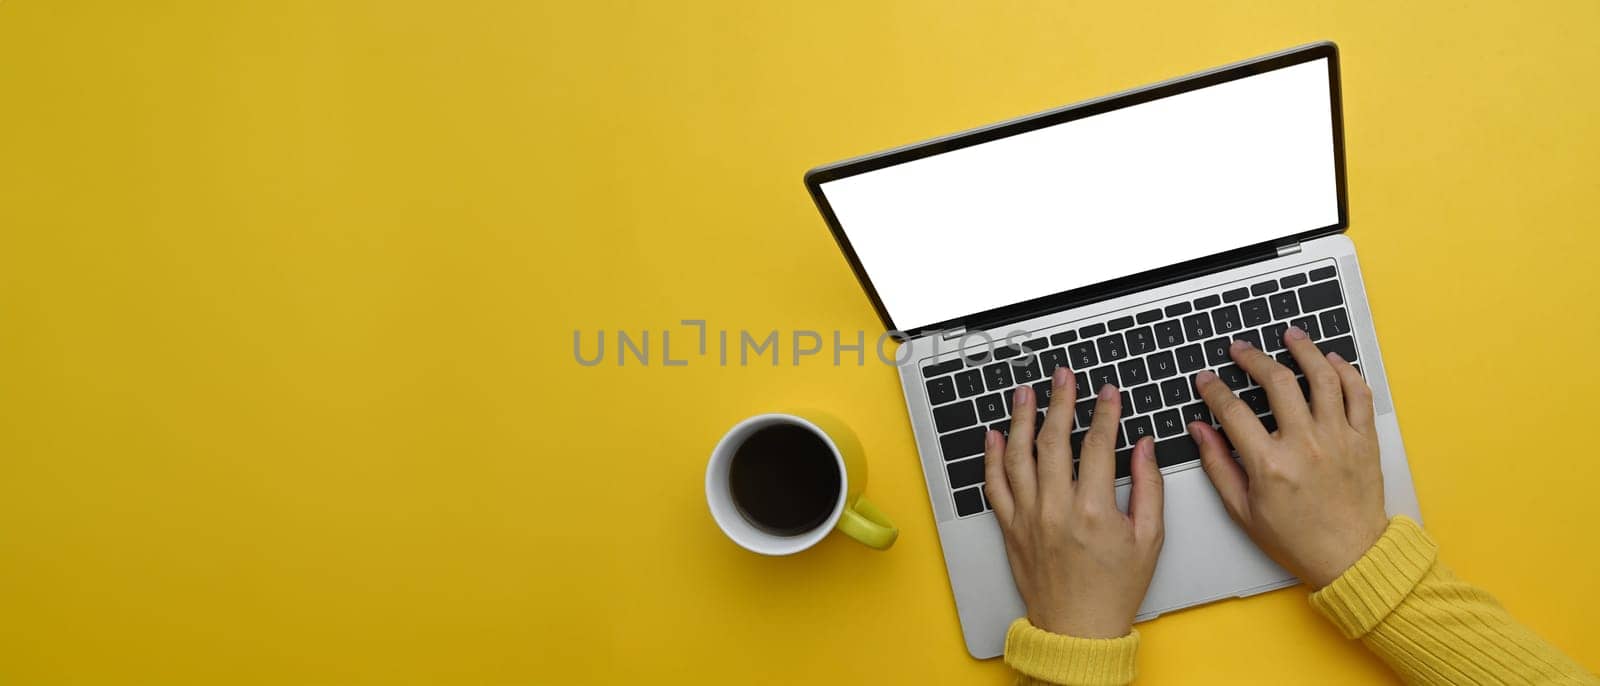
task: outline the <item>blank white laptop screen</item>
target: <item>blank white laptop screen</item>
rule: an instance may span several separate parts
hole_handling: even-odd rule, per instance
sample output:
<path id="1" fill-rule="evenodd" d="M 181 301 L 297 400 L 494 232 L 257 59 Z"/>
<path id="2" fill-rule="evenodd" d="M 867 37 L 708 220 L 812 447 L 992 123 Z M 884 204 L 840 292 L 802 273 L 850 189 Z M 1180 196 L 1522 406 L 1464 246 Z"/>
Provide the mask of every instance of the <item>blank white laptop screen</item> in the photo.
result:
<path id="1" fill-rule="evenodd" d="M 1329 68 L 1324 58 L 824 183 L 821 190 L 896 327 L 909 330 L 1338 223 Z"/>

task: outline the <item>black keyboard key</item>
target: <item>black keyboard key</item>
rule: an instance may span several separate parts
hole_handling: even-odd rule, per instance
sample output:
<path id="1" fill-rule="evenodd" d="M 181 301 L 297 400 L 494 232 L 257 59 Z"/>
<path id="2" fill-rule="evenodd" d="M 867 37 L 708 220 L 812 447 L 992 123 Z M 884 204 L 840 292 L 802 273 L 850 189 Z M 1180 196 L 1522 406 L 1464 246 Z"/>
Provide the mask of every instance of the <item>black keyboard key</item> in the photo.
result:
<path id="1" fill-rule="evenodd" d="M 1229 352 L 1232 341 L 1228 338 L 1217 338 L 1206 342 L 1204 345 L 1205 352 L 1209 365 L 1214 367 L 1228 363 L 1231 359 Z"/>
<path id="2" fill-rule="evenodd" d="M 1151 327 L 1140 327 L 1124 332 L 1128 353 L 1132 355 L 1142 355 L 1156 349 L 1156 341 Z"/>
<path id="3" fill-rule="evenodd" d="M 1266 298 L 1257 298 L 1248 300 L 1241 304 L 1242 312 L 1242 319 L 1244 326 L 1253 327 L 1269 322 L 1272 318 Z"/>
<path id="4" fill-rule="evenodd" d="M 1075 331 L 1070 330 L 1056 333 L 1050 336 L 1050 341 L 1052 345 L 1060 346 L 1077 340 L 1077 335 Z"/>
<path id="5" fill-rule="evenodd" d="M 1174 407 L 1189 402 L 1192 398 L 1190 392 L 1190 382 L 1185 378 L 1180 377 L 1170 379 L 1161 383 L 1160 388 L 1164 402 L 1167 407 Z"/>
<path id="6" fill-rule="evenodd" d="M 984 427 L 979 426 L 940 436 L 941 449 L 944 459 L 948 461 L 983 453 L 986 432 Z"/>
<path id="7" fill-rule="evenodd" d="M 1261 329 L 1261 335 L 1263 344 L 1262 349 L 1269 352 L 1281 350 L 1285 348 L 1283 340 L 1283 336 L 1288 327 L 1288 323 L 1279 323 L 1266 326 Z"/>
<path id="8" fill-rule="evenodd" d="M 1002 435 L 1003 438 L 1009 439 L 1010 421 L 1006 421 L 998 422 L 990 425 L 989 428 L 998 432 Z"/>
<path id="9" fill-rule="evenodd" d="M 1156 433 L 1159 438 L 1168 438 L 1183 433 L 1185 424 L 1178 409 L 1169 409 L 1156 414 L 1153 418 Z"/>
<path id="10" fill-rule="evenodd" d="M 1013 386 L 1013 381 L 1010 364 L 1005 362 L 997 362 L 984 367 L 983 371 L 987 389 L 991 391 L 1005 389 Z"/>
<path id="11" fill-rule="evenodd" d="M 1322 312 L 1319 317 L 1323 335 L 1329 337 L 1341 336 L 1350 333 L 1351 329 L 1345 308 L 1338 308 Z"/>
<path id="12" fill-rule="evenodd" d="M 1253 284 L 1250 288 L 1251 295 L 1256 296 L 1263 296 L 1277 291 L 1279 287 L 1276 281 L 1269 281 Z"/>
<path id="13" fill-rule="evenodd" d="M 1130 390 L 1133 403 L 1138 413 L 1147 413 L 1162 408 L 1161 392 L 1157 384 L 1147 384 Z"/>
<path id="14" fill-rule="evenodd" d="M 1257 415 L 1264 414 L 1270 411 L 1270 405 L 1265 390 L 1260 388 L 1253 388 L 1239 393 L 1239 398 L 1245 402 Z"/>
<path id="15" fill-rule="evenodd" d="M 1247 373 L 1239 366 L 1230 364 L 1219 368 L 1216 371 L 1219 378 L 1231 389 L 1237 391 L 1245 388 L 1251 385 L 1251 380 Z"/>
<path id="16" fill-rule="evenodd" d="M 965 357 L 966 362 L 969 367 L 980 367 L 992 361 L 993 357 L 990 350 L 986 348 L 980 350 L 976 353 Z"/>
<path id="17" fill-rule="evenodd" d="M 1075 426 L 1086 428 L 1090 426 L 1093 418 L 1096 401 L 1095 397 L 1090 399 L 1078 402 L 1075 406 L 1075 418 L 1076 422 Z"/>
<path id="18" fill-rule="evenodd" d="M 1326 266 L 1311 270 L 1309 278 L 1313 281 L 1318 281 L 1333 277 L 1336 273 L 1335 267 L 1331 266 Z"/>
<path id="19" fill-rule="evenodd" d="M 1270 308 L 1275 320 L 1282 320 L 1298 315 L 1300 311 L 1297 305 L 1294 292 L 1290 291 L 1273 295 L 1269 299 Z"/>
<path id="20" fill-rule="evenodd" d="M 1124 419 L 1133 415 L 1135 407 L 1131 392 L 1126 390 L 1120 392 L 1120 416 Z"/>
<path id="21" fill-rule="evenodd" d="M 1053 348 L 1040 353 L 1039 358 L 1041 368 L 1041 372 L 1046 379 L 1052 376 L 1056 368 L 1061 367 L 1070 367 L 1066 351 L 1064 348 Z"/>
<path id="22" fill-rule="evenodd" d="M 1304 312 L 1313 312 L 1342 304 L 1343 300 L 1339 282 L 1335 281 L 1325 281 L 1308 286 L 1299 290 L 1301 307 Z"/>
<path id="23" fill-rule="evenodd" d="M 1102 362 L 1113 362 L 1127 357 L 1127 352 L 1122 334 L 1114 333 L 1097 339 L 1096 343 Z"/>
<path id="24" fill-rule="evenodd" d="M 1303 285 L 1308 282 L 1305 274 L 1294 274 L 1281 278 L 1280 283 L 1285 288 L 1292 288 Z"/>
<path id="25" fill-rule="evenodd" d="M 1221 304 L 1221 298 L 1217 295 L 1209 295 L 1195 299 L 1193 303 L 1196 310 L 1203 310 L 1211 308 Z"/>
<path id="26" fill-rule="evenodd" d="M 941 433 L 947 432 L 974 424 L 978 421 L 972 401 L 962 401 L 957 403 L 951 404 L 936 408 L 933 412 L 937 429 Z"/>
<path id="27" fill-rule="evenodd" d="M 1311 398 L 1311 391 L 1308 379 L 1303 376 L 1301 377 L 1297 377 L 1297 382 L 1305 400 L 1309 402 Z"/>
<path id="28" fill-rule="evenodd" d="M 1111 319 L 1107 322 L 1107 326 L 1110 331 L 1117 331 L 1129 328 L 1134 325 L 1134 318 L 1130 316 L 1125 316 Z"/>
<path id="29" fill-rule="evenodd" d="M 1104 334 L 1106 330 L 1105 324 L 1096 323 L 1096 324 L 1087 325 L 1080 328 L 1078 332 L 1082 338 L 1087 339 Z"/>
<path id="30" fill-rule="evenodd" d="M 1080 400 L 1086 398 L 1093 397 L 1098 390 L 1091 387 L 1086 372 L 1079 371 L 1074 374 L 1074 378 L 1076 383 L 1076 397 Z"/>
<path id="31" fill-rule="evenodd" d="M 929 380 L 926 385 L 930 404 L 939 405 L 950 402 L 957 399 L 957 395 L 954 382 L 952 377 L 942 377 Z"/>
<path id="32" fill-rule="evenodd" d="M 1253 347 L 1257 349 L 1261 349 L 1262 343 L 1259 332 L 1255 330 L 1248 330 L 1237 334 L 1232 338 L 1235 340 L 1243 340 L 1249 343 Z"/>
<path id="33" fill-rule="evenodd" d="M 976 401 L 977 416 L 984 422 L 994 422 L 1008 416 L 1008 408 L 1000 393 L 995 393 L 980 397 Z"/>
<path id="34" fill-rule="evenodd" d="M 978 369 L 970 369 L 959 373 L 954 376 L 956 388 L 961 398 L 971 397 L 984 391 L 982 371 Z"/>
<path id="35" fill-rule="evenodd" d="M 1145 437 L 1154 435 L 1154 429 L 1150 417 L 1146 416 L 1139 416 L 1124 421 L 1123 426 L 1123 433 L 1130 445 Z"/>
<path id="36" fill-rule="evenodd" d="M 1239 311 L 1236 306 L 1230 305 L 1212 310 L 1212 320 L 1215 333 L 1220 334 L 1231 334 L 1242 329 Z"/>
<path id="37" fill-rule="evenodd" d="M 1363 373 L 1359 364 L 1352 364 L 1351 366 L 1359 373 L 1363 375 L 1364 378 L 1364 373 Z"/>
<path id="38" fill-rule="evenodd" d="M 1238 288 L 1229 290 L 1222 292 L 1222 298 L 1224 303 L 1230 303 L 1237 302 L 1246 298 L 1250 295 L 1248 288 Z"/>
<path id="39" fill-rule="evenodd" d="M 1167 378 L 1178 374 L 1176 362 L 1171 352 L 1167 351 L 1161 351 L 1146 358 L 1149 375 L 1152 379 L 1158 380 Z"/>
<path id="40" fill-rule="evenodd" d="M 1321 338 L 1317 317 L 1313 315 L 1293 319 L 1289 322 L 1291 326 L 1298 327 L 1307 334 L 1310 339 L 1314 341 Z"/>
<path id="41" fill-rule="evenodd" d="M 1013 358 L 1021 355 L 1022 351 L 1016 347 L 1010 346 L 999 346 L 994 349 L 994 360 L 1003 360 Z"/>
<path id="42" fill-rule="evenodd" d="M 1018 360 L 1012 360 L 1014 380 L 1016 384 L 1022 384 L 1031 383 L 1043 378 L 1037 356 L 1030 356 L 1025 358 L 1025 362 L 1018 364 Z"/>
<path id="43" fill-rule="evenodd" d="M 1115 479 L 1127 478 L 1131 476 L 1131 458 L 1132 450 L 1130 449 L 1119 450 L 1114 453 L 1115 473 Z"/>
<path id="44" fill-rule="evenodd" d="M 1271 433 L 1277 431 L 1278 425 L 1274 415 L 1268 414 L 1269 415 L 1264 415 L 1259 418 L 1266 432 Z"/>
<path id="45" fill-rule="evenodd" d="M 1154 328 L 1154 336 L 1159 347 L 1166 348 L 1185 343 L 1183 325 L 1177 320 L 1168 320 L 1157 324 Z"/>
<path id="46" fill-rule="evenodd" d="M 1182 412 L 1183 418 L 1186 424 L 1192 422 L 1202 422 L 1208 424 L 1213 424 L 1214 422 L 1208 407 L 1204 402 L 1198 402 L 1186 406 L 1182 408 Z"/>
<path id="47" fill-rule="evenodd" d="M 1116 370 L 1114 365 L 1106 365 L 1092 370 L 1089 374 L 1091 394 L 1097 394 L 1099 390 L 1107 384 L 1120 387 Z"/>
<path id="48" fill-rule="evenodd" d="M 973 458 L 947 464 L 947 471 L 951 488 L 958 489 L 984 482 L 984 458 Z"/>
<path id="49" fill-rule="evenodd" d="M 1148 324 L 1157 321 L 1162 318 L 1162 313 L 1160 309 L 1154 309 L 1138 313 L 1136 317 L 1137 323 L 1142 324 Z"/>
<path id="50" fill-rule="evenodd" d="M 1293 356 L 1291 352 L 1287 350 L 1278 354 L 1275 358 L 1277 362 L 1290 370 L 1297 375 L 1304 373 L 1297 361 Z"/>
<path id="51" fill-rule="evenodd" d="M 1185 373 L 1200 369 L 1206 366 L 1204 349 L 1199 345 L 1190 345 L 1179 348 L 1175 351 L 1179 370 Z"/>
<path id="52" fill-rule="evenodd" d="M 1048 378 L 1033 385 L 1036 398 L 1036 402 L 1039 407 L 1048 407 L 1053 394 L 1053 385 L 1052 380 Z"/>
<path id="53" fill-rule="evenodd" d="M 979 493 L 982 488 L 967 488 L 954 492 L 954 502 L 959 516 L 967 516 L 984 512 L 984 501 Z"/>
<path id="54" fill-rule="evenodd" d="M 1095 351 L 1095 344 L 1091 341 L 1085 341 L 1068 346 L 1068 356 L 1072 368 L 1082 370 L 1093 366 L 1099 363 L 1099 359 Z"/>
<path id="55" fill-rule="evenodd" d="M 1317 346 L 1325 353 L 1336 352 L 1347 362 L 1355 362 L 1357 358 L 1357 349 L 1351 336 L 1341 336 L 1343 337 L 1329 339 L 1318 342 Z"/>
<path id="56" fill-rule="evenodd" d="M 1132 386 L 1142 384 L 1149 380 L 1144 360 L 1137 358 L 1123 361 L 1118 366 L 1118 374 L 1123 386 Z"/>
<path id="57" fill-rule="evenodd" d="M 1198 460 L 1200 456 L 1197 446 L 1192 439 L 1185 436 L 1181 436 L 1157 442 L 1155 446 L 1155 452 L 1158 467 L 1166 467 L 1178 465 Z"/>
<path id="58" fill-rule="evenodd" d="M 1204 312 L 1183 317 L 1182 323 L 1188 342 L 1195 342 L 1210 337 L 1212 333 L 1210 318 Z"/>
<path id="59" fill-rule="evenodd" d="M 957 358 L 923 367 L 922 371 L 925 378 L 931 378 L 951 373 L 959 370 L 963 368 L 963 361 L 959 358 Z"/>
<path id="60" fill-rule="evenodd" d="M 1022 342 L 1022 347 L 1029 351 L 1036 352 L 1048 346 L 1048 341 L 1043 338 L 1036 338 Z"/>
<path id="61" fill-rule="evenodd" d="M 1189 303 L 1185 302 L 1182 302 L 1167 306 L 1164 310 L 1165 315 L 1169 317 L 1175 317 L 1180 315 L 1187 314 L 1192 311 Z"/>
<path id="62" fill-rule="evenodd" d="M 1069 445 L 1071 454 L 1075 462 L 1082 454 L 1082 443 L 1087 433 L 1087 429 L 1075 431 L 1069 434 Z"/>

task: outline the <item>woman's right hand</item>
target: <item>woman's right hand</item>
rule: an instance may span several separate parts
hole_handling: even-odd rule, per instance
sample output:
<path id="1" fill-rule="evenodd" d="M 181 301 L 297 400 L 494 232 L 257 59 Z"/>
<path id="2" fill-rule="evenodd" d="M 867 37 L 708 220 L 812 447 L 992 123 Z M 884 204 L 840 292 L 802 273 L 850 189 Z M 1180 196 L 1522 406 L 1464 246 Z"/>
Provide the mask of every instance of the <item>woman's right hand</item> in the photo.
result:
<path id="1" fill-rule="evenodd" d="M 1230 516 L 1276 561 L 1315 589 L 1325 587 L 1352 565 L 1379 539 L 1387 525 L 1371 391 L 1358 371 L 1334 352 L 1325 356 L 1302 330 L 1290 327 L 1283 340 L 1310 383 L 1310 403 L 1305 398 L 1293 372 L 1245 341 L 1236 341 L 1230 351 L 1233 360 L 1265 389 L 1279 430 L 1269 433 L 1250 407 L 1209 371 L 1196 377 L 1197 389 L 1227 434 L 1227 440 L 1206 422 L 1192 422 L 1188 429 L 1200 448 L 1203 467 L 1218 491 Z M 1238 463 L 1230 456 L 1229 440 L 1239 453 Z"/>

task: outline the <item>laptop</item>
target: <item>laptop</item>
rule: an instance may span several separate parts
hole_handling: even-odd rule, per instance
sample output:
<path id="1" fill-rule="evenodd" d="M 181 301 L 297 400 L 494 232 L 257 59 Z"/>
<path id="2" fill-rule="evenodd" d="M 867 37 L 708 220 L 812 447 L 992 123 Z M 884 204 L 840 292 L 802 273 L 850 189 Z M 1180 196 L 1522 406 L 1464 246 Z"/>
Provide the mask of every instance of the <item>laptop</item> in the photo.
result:
<path id="1" fill-rule="evenodd" d="M 1212 369 L 1272 427 L 1266 395 L 1226 354 L 1231 340 L 1246 339 L 1296 370 L 1281 337 L 1292 324 L 1357 366 L 1373 390 L 1388 511 L 1421 520 L 1354 245 L 1349 239 L 1337 47 L 1324 41 L 1078 104 L 814 169 L 804 178 L 811 195 L 885 327 L 901 334 L 899 374 L 967 650 L 978 659 L 1001 655 L 1007 626 L 1026 611 L 1012 581 L 1000 530 L 982 491 L 984 433 L 1009 428 L 1011 390 L 1032 383 L 1044 405 L 1053 370 L 1066 365 L 1077 377 L 1075 448 L 1087 426 L 1094 390 L 1108 383 L 1121 388 L 1123 413 L 1117 458 L 1116 501 L 1127 508 L 1131 444 L 1151 435 L 1165 482 L 1165 545 L 1137 620 L 1220 599 L 1247 596 L 1297 583 L 1229 520 L 1184 427 L 1192 420 L 1215 422 L 1193 388 L 1195 374 Z"/>

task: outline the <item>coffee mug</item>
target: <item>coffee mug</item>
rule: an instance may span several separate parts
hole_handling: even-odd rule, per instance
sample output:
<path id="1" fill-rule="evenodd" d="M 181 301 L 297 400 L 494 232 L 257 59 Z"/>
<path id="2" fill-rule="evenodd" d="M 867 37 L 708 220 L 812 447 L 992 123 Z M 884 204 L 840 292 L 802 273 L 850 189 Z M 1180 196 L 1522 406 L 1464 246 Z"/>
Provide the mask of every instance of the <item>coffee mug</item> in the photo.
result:
<path id="1" fill-rule="evenodd" d="M 723 532 L 744 549 L 767 555 L 790 555 L 810 548 L 835 529 L 868 546 L 880 550 L 890 548 L 899 532 L 884 514 L 861 496 L 867 477 L 861 444 L 847 426 L 823 412 L 808 411 L 801 413 L 770 413 L 749 417 L 728 430 L 712 451 L 706 474 L 706 493 L 711 514 Z"/>

